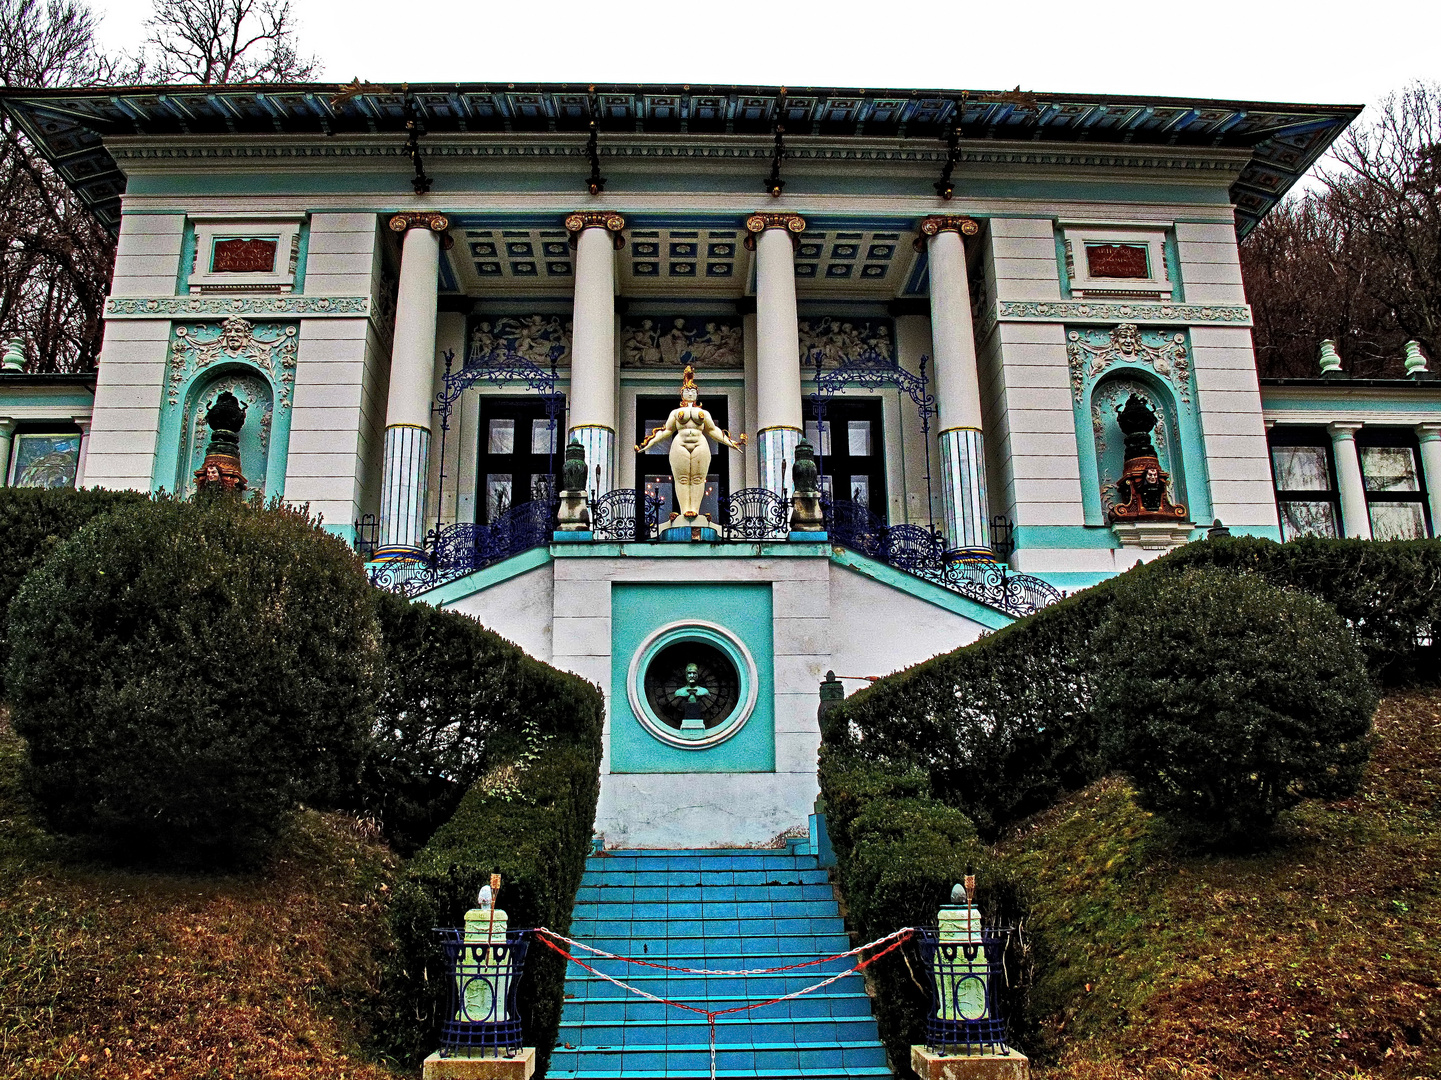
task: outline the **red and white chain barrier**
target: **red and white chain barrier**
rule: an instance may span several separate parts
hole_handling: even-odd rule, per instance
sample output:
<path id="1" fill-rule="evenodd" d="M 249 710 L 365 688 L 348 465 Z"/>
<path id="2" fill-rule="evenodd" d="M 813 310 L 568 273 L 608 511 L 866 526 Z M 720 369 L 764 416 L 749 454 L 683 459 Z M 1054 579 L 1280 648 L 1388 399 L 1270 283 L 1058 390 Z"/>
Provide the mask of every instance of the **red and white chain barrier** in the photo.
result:
<path id="1" fill-rule="evenodd" d="M 610 953 L 541 927 L 534 931 L 541 942 L 570 961 L 600 978 L 642 998 L 705 1016 L 708 1024 L 711 1080 L 716 1080 L 715 1020 L 720 1016 L 748 1011 L 795 999 L 824 988 L 848 976 L 862 971 L 877 960 L 900 947 L 918 932 L 918 927 L 903 928 L 874 941 L 844 952 L 795 964 L 771 968 L 730 970 L 678 967 Z M 860 960 L 850 969 L 837 973 L 820 982 L 772 999 L 721 1010 L 708 1010 L 657 996 L 601 971 L 576 956 L 558 942 L 601 958 L 682 974 L 741 977 L 785 973 L 849 957 L 858 957 L 867 950 L 885 946 L 882 950 Z"/>

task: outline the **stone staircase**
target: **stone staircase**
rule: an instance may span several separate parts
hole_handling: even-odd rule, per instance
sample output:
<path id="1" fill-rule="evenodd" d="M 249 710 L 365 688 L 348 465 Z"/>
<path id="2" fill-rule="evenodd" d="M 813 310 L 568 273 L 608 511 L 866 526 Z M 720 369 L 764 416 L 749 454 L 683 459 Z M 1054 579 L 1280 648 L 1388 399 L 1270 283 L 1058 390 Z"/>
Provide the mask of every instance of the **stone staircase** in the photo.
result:
<path id="1" fill-rule="evenodd" d="M 850 946 L 826 874 L 800 840 L 785 850 L 617 850 L 591 856 L 575 907 L 572 937 L 606 951 L 688 968 L 748 969 L 781 967 L 845 951 Z M 810 996 L 716 1019 L 717 1077 L 831 1079 L 891 1076 L 860 975 L 851 975 Z M 571 964 L 559 1037 L 548 1075 L 554 1078 L 699 1078 L 711 1075 L 706 1017 L 637 997 Z M 698 976 L 592 959 L 592 966 L 658 996 L 704 1009 L 722 1010 L 783 995 L 850 968 L 854 959 L 832 961 L 792 972 L 759 976 Z"/>

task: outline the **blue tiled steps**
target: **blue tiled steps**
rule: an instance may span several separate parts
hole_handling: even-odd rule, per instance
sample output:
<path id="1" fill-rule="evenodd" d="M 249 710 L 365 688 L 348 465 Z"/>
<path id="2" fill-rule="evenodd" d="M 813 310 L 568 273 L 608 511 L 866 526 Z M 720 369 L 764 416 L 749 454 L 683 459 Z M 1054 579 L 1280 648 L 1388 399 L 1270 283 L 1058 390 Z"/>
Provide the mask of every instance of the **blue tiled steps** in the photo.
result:
<path id="1" fill-rule="evenodd" d="M 613 851 L 590 858 L 577 900 L 571 937 L 607 951 L 685 967 L 744 969 L 780 967 L 845 951 L 849 945 L 827 877 L 814 858 L 793 849 L 784 850 Z M 791 1001 L 721 1018 L 716 1022 L 717 1077 L 825 1080 L 890 1076 L 861 976 L 853 974 L 813 994 Z M 642 999 L 571 964 L 558 1043 L 548 1075 L 557 1080 L 609 1080 L 613 1078 L 702 1078 L 710 1076 L 708 1030 L 704 1016 Z M 715 1011 L 785 995 L 853 966 L 854 960 L 834 961 L 791 972 L 760 976 L 695 976 L 594 959 L 592 966 L 660 997 Z"/>

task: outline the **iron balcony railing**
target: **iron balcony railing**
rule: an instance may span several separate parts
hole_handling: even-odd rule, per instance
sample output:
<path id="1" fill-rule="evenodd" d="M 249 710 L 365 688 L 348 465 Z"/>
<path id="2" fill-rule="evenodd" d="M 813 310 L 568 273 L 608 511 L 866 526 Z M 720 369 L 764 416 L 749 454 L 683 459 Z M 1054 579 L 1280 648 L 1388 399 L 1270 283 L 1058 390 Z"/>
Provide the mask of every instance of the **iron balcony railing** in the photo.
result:
<path id="1" fill-rule="evenodd" d="M 1039 577 L 1011 572 L 1003 561 L 949 550 L 942 535 L 914 524 L 889 525 L 860 502 L 822 499 L 829 541 L 1016 617 L 1026 616 L 1062 598 L 1064 594 Z M 555 526 L 556 502 L 541 498 L 509 508 L 487 524 L 462 523 L 433 530 L 427 535 L 423 560 L 386 562 L 371 569 L 371 580 L 376 585 L 411 597 L 510 557 L 550 543 Z M 636 543 L 656 540 L 667 523 L 667 499 L 625 487 L 611 491 L 591 501 L 591 537 L 597 541 Z M 745 488 L 720 498 L 715 521 L 723 541 L 752 543 L 785 540 L 789 535 L 791 500 L 765 488 Z M 374 551 L 378 529 L 372 517 L 356 523 L 356 545 L 363 558 Z M 1010 548 L 1010 523 L 998 518 L 992 530 L 999 546 Z"/>

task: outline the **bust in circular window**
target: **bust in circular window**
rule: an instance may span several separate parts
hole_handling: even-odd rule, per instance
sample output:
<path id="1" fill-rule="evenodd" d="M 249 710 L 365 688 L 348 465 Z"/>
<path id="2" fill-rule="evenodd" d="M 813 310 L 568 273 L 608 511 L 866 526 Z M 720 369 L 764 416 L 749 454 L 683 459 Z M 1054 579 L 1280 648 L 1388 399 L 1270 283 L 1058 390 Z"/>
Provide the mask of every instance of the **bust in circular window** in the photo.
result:
<path id="1" fill-rule="evenodd" d="M 734 664 L 720 649 L 704 641 L 684 640 L 672 643 L 658 652 L 646 668 L 644 682 L 647 700 L 659 721 L 686 737 L 700 737 L 727 723 L 739 700 L 740 680 Z"/>

